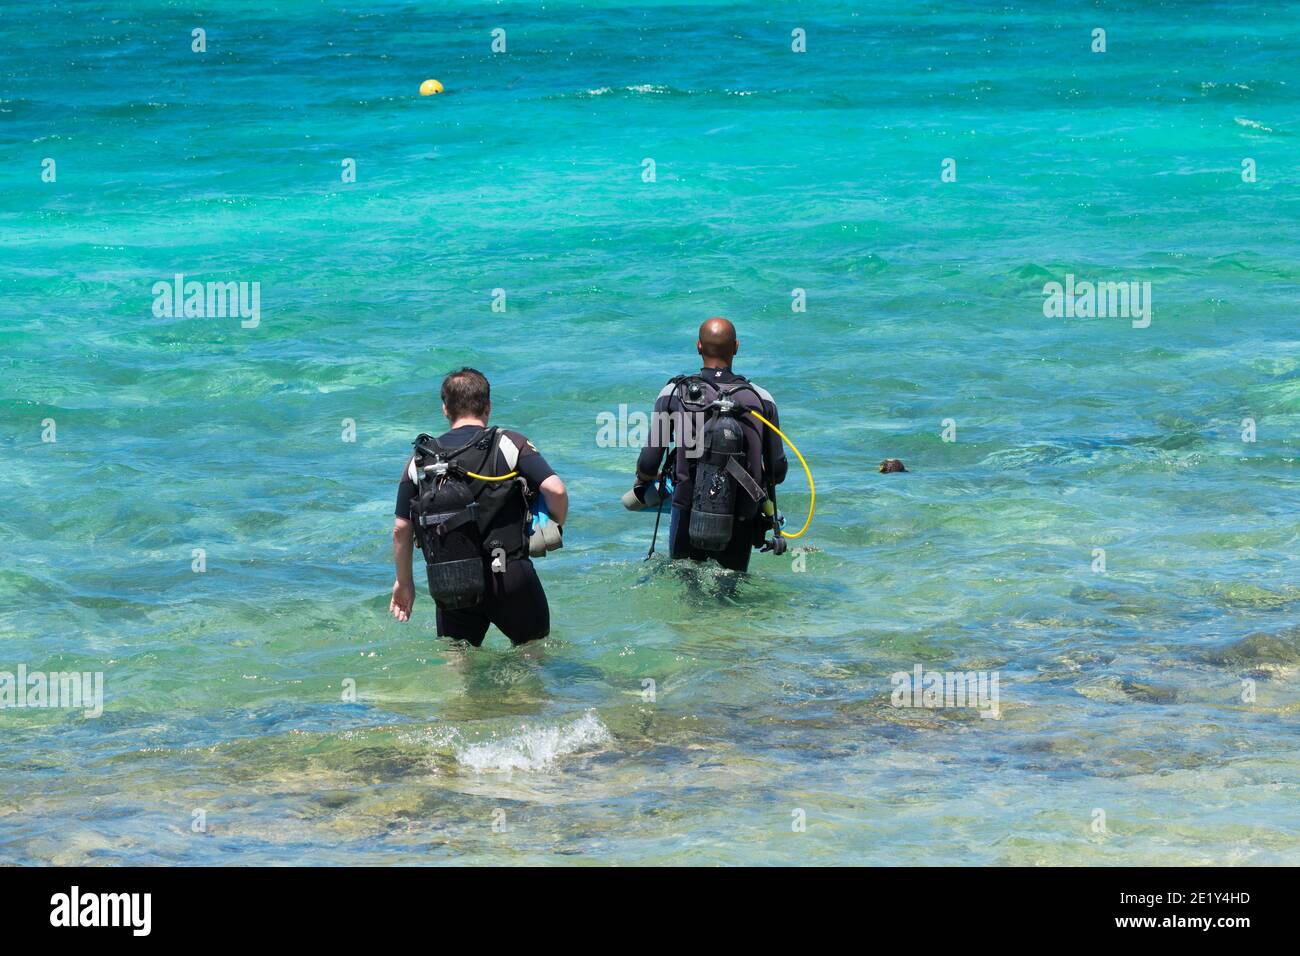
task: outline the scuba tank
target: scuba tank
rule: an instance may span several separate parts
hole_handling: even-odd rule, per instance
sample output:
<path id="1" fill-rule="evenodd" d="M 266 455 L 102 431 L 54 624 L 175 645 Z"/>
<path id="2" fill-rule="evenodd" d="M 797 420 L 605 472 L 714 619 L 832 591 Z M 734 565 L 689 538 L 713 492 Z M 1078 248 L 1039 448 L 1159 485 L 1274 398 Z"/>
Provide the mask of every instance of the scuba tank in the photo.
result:
<path id="1" fill-rule="evenodd" d="M 693 495 L 688 529 L 691 545 L 702 550 L 719 551 L 724 550 L 732 536 L 738 489 L 734 472 L 738 469 L 744 473 L 745 447 L 744 436 L 734 414 L 734 404 L 725 399 L 719 402 L 718 414 L 705 424 L 701 437 L 703 452 L 695 471 Z"/>
<path id="2" fill-rule="evenodd" d="M 691 546 L 699 550 L 715 552 L 725 550 L 733 534 L 736 517 L 749 517 L 767 497 L 747 468 L 746 439 L 741 417 L 748 409 L 734 398 L 742 390 L 753 391 L 753 386 L 744 379 L 719 387 L 694 375 L 677 380 L 682 410 L 688 414 L 707 416 L 696 442 L 689 443 L 698 451 L 698 460 L 690 468 L 693 485 L 688 535 Z M 741 491 L 748 499 L 741 500 Z"/>

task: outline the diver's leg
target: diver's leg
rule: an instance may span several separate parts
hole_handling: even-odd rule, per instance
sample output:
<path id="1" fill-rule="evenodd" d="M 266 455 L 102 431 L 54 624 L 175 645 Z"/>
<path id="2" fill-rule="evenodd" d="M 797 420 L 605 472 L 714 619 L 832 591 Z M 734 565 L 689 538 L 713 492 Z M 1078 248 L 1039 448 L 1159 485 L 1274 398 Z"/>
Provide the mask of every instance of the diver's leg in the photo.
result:
<path id="1" fill-rule="evenodd" d="M 531 561 L 527 557 L 507 562 L 506 571 L 500 575 L 492 575 L 495 580 L 489 610 L 492 622 L 516 645 L 546 638 L 549 633 L 549 606 L 542 584 Z"/>
<path id="2" fill-rule="evenodd" d="M 672 505 L 669 533 L 670 545 L 670 558 L 675 560 L 689 557 L 699 560 L 698 556 L 694 554 L 689 541 L 689 530 L 690 510 L 680 506 Z"/>
<path id="3" fill-rule="evenodd" d="M 732 536 L 724 550 L 716 555 L 718 562 L 725 568 L 741 572 L 747 571 L 752 551 L 754 531 L 751 520 L 737 519 L 734 524 L 734 528 Z"/>
<path id="4" fill-rule="evenodd" d="M 481 645 L 490 622 L 487 613 L 487 602 L 490 598 L 486 597 L 478 604 L 469 608 L 450 610 L 436 609 L 436 622 L 437 634 L 441 637 L 464 640 L 477 647 Z"/>
<path id="5" fill-rule="evenodd" d="M 680 558 L 688 557 L 690 550 L 690 543 L 686 538 L 686 527 L 690 522 L 690 515 L 685 509 L 672 505 L 672 517 L 668 519 L 668 557 L 676 561 Z M 681 518 L 685 511 L 686 517 L 685 523 Z"/>

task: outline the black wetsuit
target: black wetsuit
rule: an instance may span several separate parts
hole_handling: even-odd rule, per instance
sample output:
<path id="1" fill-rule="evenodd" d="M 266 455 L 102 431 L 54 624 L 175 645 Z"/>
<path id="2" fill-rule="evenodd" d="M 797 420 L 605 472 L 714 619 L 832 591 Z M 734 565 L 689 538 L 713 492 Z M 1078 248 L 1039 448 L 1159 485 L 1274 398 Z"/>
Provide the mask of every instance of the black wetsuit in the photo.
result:
<path id="1" fill-rule="evenodd" d="M 677 387 L 669 382 L 656 398 L 654 421 L 671 422 L 670 435 L 664 437 L 656 427 L 651 428 L 650 440 L 638 456 L 638 474 L 657 474 L 662 467 L 669 442 L 675 442 L 679 445 L 675 458 L 674 488 L 669 533 L 671 558 L 701 561 L 712 558 L 724 567 L 739 571 L 747 570 L 753 546 L 761 543 L 761 534 L 756 526 L 756 506 L 743 503 L 736 516 L 730 541 L 722 551 L 706 551 L 692 547 L 688 538 L 693 489 L 692 476 L 694 461 L 681 446 L 681 437 L 674 433 L 683 411 Z M 788 465 L 780 437 L 751 417 L 743 414 L 740 418 L 746 442 L 746 469 L 761 488 L 782 483 L 787 475 Z M 778 408 L 771 395 L 757 385 L 752 391 L 745 389 L 733 396 L 739 403 L 752 407 L 779 428 Z M 742 380 L 729 369 L 705 367 L 698 374 L 711 383 L 725 386 Z"/>
<path id="2" fill-rule="evenodd" d="M 486 572 L 487 588 L 483 601 L 473 607 L 455 610 L 436 609 L 437 635 L 466 640 L 474 646 L 480 646 L 490 624 L 495 624 L 515 645 L 543 638 L 549 634 L 549 608 L 545 593 L 531 560 L 526 556 L 506 562 L 505 573 Z M 540 485 L 555 472 L 526 437 L 517 432 L 502 430 L 502 435 L 519 450 L 515 468 L 527 482 L 530 495 L 539 493 Z M 411 476 L 409 460 L 398 487 L 395 515 L 409 520 L 412 499 L 417 496 L 418 488 Z M 482 430 L 476 425 L 464 425 L 439 436 L 438 441 L 443 448 L 457 448 L 471 441 Z M 500 475 L 510 470 L 504 455 L 498 446 L 496 466 Z"/>

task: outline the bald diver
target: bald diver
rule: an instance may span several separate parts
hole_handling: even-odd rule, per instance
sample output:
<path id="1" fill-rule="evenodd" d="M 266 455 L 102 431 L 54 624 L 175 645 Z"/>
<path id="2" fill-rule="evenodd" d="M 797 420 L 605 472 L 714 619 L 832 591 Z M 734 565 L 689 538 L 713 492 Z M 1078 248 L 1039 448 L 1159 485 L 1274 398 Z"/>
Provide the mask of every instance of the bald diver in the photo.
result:
<path id="1" fill-rule="evenodd" d="M 660 498 L 671 485 L 670 558 L 700 562 L 711 560 L 730 570 L 747 571 L 753 548 L 785 552 L 775 500 L 776 486 L 785 481 L 788 465 L 780 434 L 777 404 L 770 393 L 732 370 L 739 345 L 733 323 L 716 316 L 701 324 L 695 345 L 703 363 L 699 372 L 671 377 L 656 398 L 649 439 L 637 458 L 637 484 L 624 500 L 632 509 L 660 504 Z"/>

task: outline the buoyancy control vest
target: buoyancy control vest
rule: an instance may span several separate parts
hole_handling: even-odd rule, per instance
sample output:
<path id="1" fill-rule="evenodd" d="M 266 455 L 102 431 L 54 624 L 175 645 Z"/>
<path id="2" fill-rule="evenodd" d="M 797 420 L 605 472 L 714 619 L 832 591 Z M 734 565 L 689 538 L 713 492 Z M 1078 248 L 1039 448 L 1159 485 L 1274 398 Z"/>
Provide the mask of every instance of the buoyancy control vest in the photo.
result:
<path id="1" fill-rule="evenodd" d="M 677 378 L 678 400 L 683 416 L 679 445 L 689 444 L 689 448 L 678 448 L 679 469 L 684 458 L 688 475 L 693 484 L 688 533 L 692 547 L 708 551 L 723 551 L 733 536 L 735 518 L 753 518 L 767 495 L 758 481 L 762 476 L 761 435 L 754 420 L 747 421 L 746 407 L 756 404 L 761 411 L 762 400 L 749 382 L 741 377 L 729 383 L 713 383 L 698 375 Z M 747 431 L 752 431 L 760 449 L 756 464 L 747 447 Z M 692 426 L 687 421 L 689 415 L 691 422 L 700 422 L 697 435 L 689 442 Z"/>
<path id="2" fill-rule="evenodd" d="M 417 482 L 417 493 L 411 504 L 411 519 L 425 560 L 430 594 L 440 608 L 451 610 L 475 606 L 484 596 L 487 574 L 504 572 L 506 563 L 528 555 L 527 530 L 528 511 L 522 478 L 488 482 L 469 475 L 494 476 L 500 439 L 499 428 L 484 428 L 470 442 L 458 448 L 445 448 L 433 437 L 423 433 L 415 440 L 412 466 Z"/>

